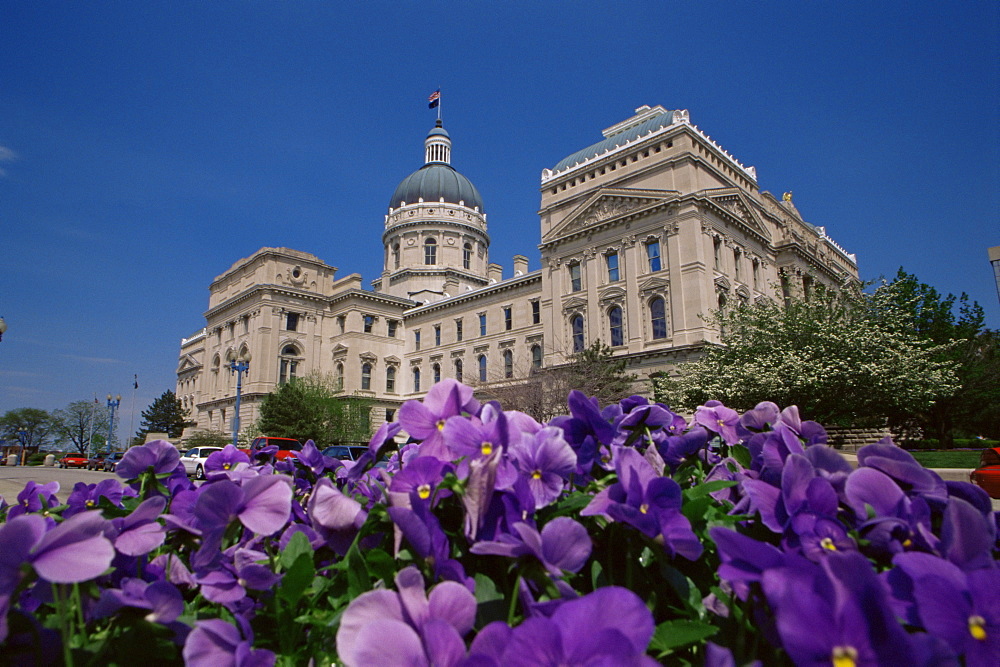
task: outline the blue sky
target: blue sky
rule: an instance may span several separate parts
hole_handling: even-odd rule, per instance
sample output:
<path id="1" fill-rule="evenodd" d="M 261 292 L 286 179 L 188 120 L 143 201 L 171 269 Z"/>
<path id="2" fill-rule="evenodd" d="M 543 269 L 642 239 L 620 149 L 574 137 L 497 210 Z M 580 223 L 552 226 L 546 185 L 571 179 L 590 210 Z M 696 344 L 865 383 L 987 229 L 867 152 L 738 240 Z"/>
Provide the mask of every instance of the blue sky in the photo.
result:
<path id="1" fill-rule="evenodd" d="M 966 292 L 986 308 L 988 326 L 1000 329 L 1000 307 L 985 249 L 1000 244 L 1000 6 L 995 2 L 661 2 L 183 2 L 153 3 L 5 2 L 0 7 L 4 46 L 0 53 L 0 312 L 10 328 L 0 344 L 0 413 L 19 407 L 60 408 L 75 400 L 122 393 L 122 434 L 163 390 L 174 388 L 179 340 L 203 326 L 211 280 L 264 245 L 310 251 L 345 274 L 360 272 L 367 283 L 381 270 L 380 231 L 389 197 L 399 181 L 422 164 L 422 140 L 435 119 L 425 98 L 441 86 L 445 126 L 454 141 L 453 164 L 474 182 L 484 197 L 492 241 L 491 258 L 510 272 L 511 256 L 522 252 L 536 269 L 540 170 L 600 138 L 600 130 L 630 116 L 642 104 L 689 109 L 692 121 L 744 164 L 756 166 L 761 188 L 777 194 L 791 189 L 800 212 L 858 258 L 863 278 L 891 277 L 900 265 L 942 292 Z"/>

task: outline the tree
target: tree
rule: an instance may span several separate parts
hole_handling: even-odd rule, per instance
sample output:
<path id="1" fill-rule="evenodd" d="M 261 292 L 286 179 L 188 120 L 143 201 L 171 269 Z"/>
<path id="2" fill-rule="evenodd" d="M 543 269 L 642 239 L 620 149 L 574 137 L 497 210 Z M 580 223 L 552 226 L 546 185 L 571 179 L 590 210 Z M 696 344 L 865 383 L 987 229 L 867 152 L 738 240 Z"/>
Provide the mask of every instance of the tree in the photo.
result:
<path id="1" fill-rule="evenodd" d="M 142 412 L 142 421 L 136 434 L 137 438 L 144 438 L 147 433 L 167 433 L 169 437 L 176 438 L 181 436 L 185 427 L 190 425 L 187 412 L 172 390 L 168 389 L 150 405 L 148 409 Z"/>
<path id="2" fill-rule="evenodd" d="M 0 418 L 0 434 L 9 444 L 20 443 L 19 434 L 22 430 L 26 433 L 24 445 L 26 449 L 38 449 L 51 443 L 53 434 L 53 427 L 51 415 L 44 410 L 33 408 L 21 408 L 9 411 Z"/>
<path id="3" fill-rule="evenodd" d="M 904 309 L 899 306 L 896 291 L 884 285 L 869 294 L 851 285 L 838 290 L 818 286 L 808 298 L 792 297 L 783 305 L 766 299 L 722 313 L 716 312 L 709 319 L 722 331 L 722 345 L 710 348 L 700 360 L 682 366 L 677 377 L 659 380 L 657 398 L 679 410 L 690 410 L 714 398 L 737 410 L 746 410 L 767 399 L 783 406 L 797 405 L 804 416 L 830 425 L 883 426 L 890 417 L 926 411 L 937 398 L 955 393 L 959 385 L 952 362 L 938 358 L 945 348 L 915 333 Z"/>
<path id="4" fill-rule="evenodd" d="M 98 451 L 96 447 L 92 447 L 96 440 L 96 436 L 102 433 L 106 435 L 108 426 L 109 414 L 108 408 L 95 401 L 81 400 L 70 403 L 66 408 L 53 411 L 51 415 L 54 435 L 62 441 L 68 441 L 72 443 L 75 450 L 82 452 Z"/>
<path id="5" fill-rule="evenodd" d="M 206 446 L 224 446 L 232 442 L 232 437 L 220 431 L 210 430 L 198 430 L 185 439 L 185 446 L 190 448 Z"/>
<path id="6" fill-rule="evenodd" d="M 496 378 L 478 388 L 477 395 L 486 400 L 497 400 L 505 409 L 522 411 L 543 424 L 554 416 L 566 413 L 566 400 L 570 391 L 576 389 L 590 396 L 596 396 L 602 406 L 615 402 L 632 394 L 636 377 L 626 371 L 627 360 L 614 358 L 612 349 L 598 340 L 589 347 L 571 357 L 569 363 L 557 367 L 534 369 L 525 372 L 521 369 L 513 375 L 518 379 Z"/>
<path id="7" fill-rule="evenodd" d="M 941 296 L 936 290 L 900 268 L 894 280 L 885 286 L 895 304 L 905 315 L 907 323 L 920 336 L 940 346 L 936 359 L 953 363 L 960 386 L 953 392 L 942 392 L 923 412 L 898 414 L 893 421 L 899 426 L 914 426 L 927 436 L 938 438 L 942 446 L 951 448 L 956 430 L 968 435 L 1000 436 L 1000 339 L 997 332 L 984 329 L 985 314 L 977 302 L 970 302 L 966 294 Z"/>
<path id="8" fill-rule="evenodd" d="M 289 437 L 303 440 L 312 439 L 319 445 L 367 441 L 370 436 L 370 416 L 371 402 L 364 398 L 338 395 L 335 380 L 316 373 L 284 383 L 262 399 L 257 427 L 263 434 L 276 437 Z"/>

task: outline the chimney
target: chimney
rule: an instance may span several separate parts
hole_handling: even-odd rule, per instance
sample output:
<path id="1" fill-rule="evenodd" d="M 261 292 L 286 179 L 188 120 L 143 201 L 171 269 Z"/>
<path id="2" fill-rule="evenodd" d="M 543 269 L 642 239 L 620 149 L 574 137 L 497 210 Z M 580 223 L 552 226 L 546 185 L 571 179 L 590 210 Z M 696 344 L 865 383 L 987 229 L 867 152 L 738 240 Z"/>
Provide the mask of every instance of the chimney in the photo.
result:
<path id="1" fill-rule="evenodd" d="M 528 257 L 521 255 L 516 255 L 513 257 L 514 277 L 525 275 L 528 271 Z"/>
<path id="2" fill-rule="evenodd" d="M 496 283 L 502 281 L 502 268 L 499 264 L 493 263 L 489 263 L 487 270 L 487 276 L 489 283 Z"/>

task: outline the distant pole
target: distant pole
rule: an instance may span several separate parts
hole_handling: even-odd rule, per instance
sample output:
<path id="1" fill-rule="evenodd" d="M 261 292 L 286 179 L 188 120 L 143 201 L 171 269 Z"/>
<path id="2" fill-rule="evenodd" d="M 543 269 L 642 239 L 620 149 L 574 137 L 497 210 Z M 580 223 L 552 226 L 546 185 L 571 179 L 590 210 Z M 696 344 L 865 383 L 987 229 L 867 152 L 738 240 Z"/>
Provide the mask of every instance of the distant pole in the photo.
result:
<path id="1" fill-rule="evenodd" d="M 134 379 L 133 392 L 130 411 L 130 424 L 128 433 L 129 433 L 126 449 L 127 449 L 132 445 L 134 418 L 134 410 L 136 393 L 138 386 L 137 375 L 134 375 Z"/>
<path id="2" fill-rule="evenodd" d="M 109 393 L 107 396 L 107 405 L 110 410 L 109 428 L 108 439 L 106 446 L 108 451 L 111 451 L 111 444 L 113 436 L 114 419 L 115 409 L 119 407 L 121 398 L 119 394 L 113 399 Z"/>
<path id="3" fill-rule="evenodd" d="M 437 108 L 437 119 L 439 122 L 442 118 L 442 107 L 440 93 L 439 91 L 438 105 Z M 440 91 L 440 86 L 438 90 Z"/>
<path id="4" fill-rule="evenodd" d="M 237 374 L 237 381 L 235 402 L 235 406 L 232 431 L 233 431 L 233 446 L 238 448 L 238 444 L 240 425 L 240 409 L 242 386 L 242 378 L 244 374 L 248 373 L 251 356 L 249 352 L 241 352 L 239 356 L 234 358 L 230 358 L 228 366 L 231 372 Z"/>

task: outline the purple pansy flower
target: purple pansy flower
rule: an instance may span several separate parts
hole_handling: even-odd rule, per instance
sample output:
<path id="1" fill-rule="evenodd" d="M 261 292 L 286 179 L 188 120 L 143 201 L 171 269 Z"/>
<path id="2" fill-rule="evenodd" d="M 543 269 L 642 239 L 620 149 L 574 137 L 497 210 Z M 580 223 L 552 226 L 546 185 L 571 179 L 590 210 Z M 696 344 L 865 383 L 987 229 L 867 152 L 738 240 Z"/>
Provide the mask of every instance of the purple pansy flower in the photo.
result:
<path id="1" fill-rule="evenodd" d="M 347 496 L 337 489 L 329 478 L 323 477 L 316 483 L 308 504 L 308 514 L 314 528 L 330 545 L 336 551 L 341 554 L 346 554 L 358 531 L 367 518 L 367 513 L 356 500 Z"/>
<path id="2" fill-rule="evenodd" d="M 480 632 L 470 649 L 470 658 L 480 658 L 481 663 L 517 667 L 558 667 L 562 665 L 617 665 L 656 666 L 657 662 L 644 654 L 654 631 L 653 616 L 639 597 L 627 588 L 605 587 L 579 598 L 562 602 L 550 617 L 532 616 L 512 630 L 500 622 L 489 625 Z"/>
<path id="3" fill-rule="evenodd" d="M 244 472 L 251 464 L 250 457 L 231 444 L 227 444 L 223 449 L 211 453 L 205 461 L 204 468 L 207 478 L 212 479 L 227 477 L 235 481 L 244 476 Z"/>
<path id="4" fill-rule="evenodd" d="M 191 667 L 272 667 L 277 659 L 273 652 L 263 649 L 252 649 L 253 634 L 248 623 L 243 620 L 242 616 L 234 616 L 241 625 L 240 629 L 220 619 L 213 619 L 197 621 L 195 629 L 189 634 L 185 642 L 183 653 L 185 664 Z"/>
<path id="5" fill-rule="evenodd" d="M 585 527 L 569 517 L 557 517 L 546 524 L 540 533 L 532 526 L 523 522 L 514 524 L 512 534 L 500 534 L 495 541 L 486 541 L 473 544 L 470 550 L 474 553 L 482 555 L 499 555 L 514 558 L 527 555 L 536 557 L 553 577 L 561 577 L 564 571 L 577 572 L 581 569 L 591 554 L 592 543 Z"/>
<path id="6" fill-rule="evenodd" d="M 115 547 L 120 553 L 130 556 L 144 555 L 157 548 L 165 541 L 166 535 L 164 528 L 157 520 L 166 506 L 166 499 L 161 496 L 155 496 L 146 500 L 133 510 L 128 516 L 111 520 L 111 527 L 107 532 Z"/>
<path id="7" fill-rule="evenodd" d="M 66 518 L 81 512 L 96 508 L 100 501 L 100 497 L 105 497 L 114 505 L 120 507 L 124 494 L 124 490 L 120 482 L 114 478 L 102 480 L 95 484 L 87 484 L 83 482 L 76 483 L 66 502 L 67 507 L 61 515 Z"/>
<path id="8" fill-rule="evenodd" d="M 562 429 L 546 427 L 533 434 L 522 434 L 521 439 L 510 446 L 510 455 L 521 474 L 527 481 L 535 500 L 536 507 L 544 507 L 558 498 L 566 481 L 575 469 L 577 460 L 576 454 L 564 438 Z"/>
<path id="9" fill-rule="evenodd" d="M 116 475 L 126 480 L 135 480 L 150 469 L 157 475 L 174 472 L 180 467 L 183 472 L 183 466 L 180 462 L 180 455 L 177 449 L 172 443 L 162 440 L 154 440 L 142 445 L 129 448 L 115 468 Z"/>
<path id="10" fill-rule="evenodd" d="M 417 568 L 410 566 L 396 574 L 397 592 L 382 590 L 366 592 L 351 602 L 342 617 L 336 639 L 338 656 L 349 666 L 396 664 L 403 665 L 455 665 L 465 658 L 466 651 L 462 637 L 472 629 L 476 613 L 476 598 L 464 586 L 448 580 L 435 586 L 429 596 L 425 593 L 424 580 Z"/>
<path id="11" fill-rule="evenodd" d="M 144 620 L 156 623 L 169 624 L 176 620 L 184 610 L 183 597 L 174 585 L 166 581 L 157 581 L 150 583 L 134 578 L 123 578 L 120 589 L 104 589 L 98 602 L 92 611 L 90 617 L 95 619 L 113 615 L 124 607 L 128 607 L 149 610 Z"/>
<path id="12" fill-rule="evenodd" d="M 407 401 L 399 410 L 399 424 L 412 437 L 422 442 L 420 452 L 420 456 L 434 456 L 443 460 L 450 460 L 451 456 L 442 434 L 448 418 L 466 413 L 478 412 L 478 404 L 473 398 L 473 390 L 451 378 L 447 378 L 432 386 L 422 401 Z"/>
<path id="13" fill-rule="evenodd" d="M 24 488 L 17 496 L 17 503 L 9 508 L 7 515 L 7 520 L 30 513 L 38 512 L 44 509 L 58 505 L 59 501 L 55 495 L 60 489 L 59 483 L 54 481 L 44 484 L 39 484 L 33 480 L 27 482 Z"/>
<path id="14" fill-rule="evenodd" d="M 739 416 L 736 411 L 726 407 L 717 401 L 709 401 L 705 405 L 697 407 L 694 421 L 712 432 L 718 433 L 727 444 L 734 445 L 741 439 L 737 433 L 737 426 L 739 422 Z"/>

